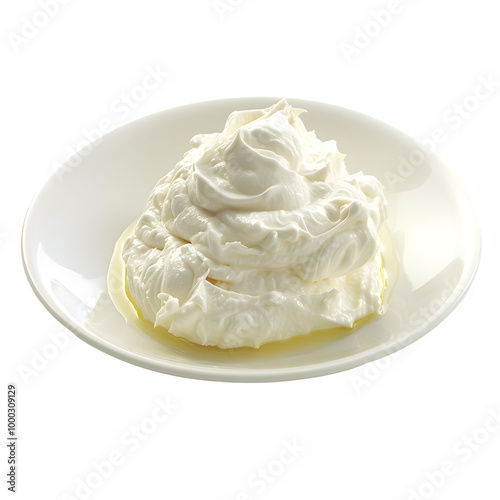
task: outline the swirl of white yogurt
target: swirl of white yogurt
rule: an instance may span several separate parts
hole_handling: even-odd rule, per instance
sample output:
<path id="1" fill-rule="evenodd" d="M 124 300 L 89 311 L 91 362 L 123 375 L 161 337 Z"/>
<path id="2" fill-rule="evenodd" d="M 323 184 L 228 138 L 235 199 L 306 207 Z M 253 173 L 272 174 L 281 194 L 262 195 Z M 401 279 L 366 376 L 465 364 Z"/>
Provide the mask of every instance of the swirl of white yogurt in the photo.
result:
<path id="1" fill-rule="evenodd" d="M 172 334 L 202 345 L 214 345 L 224 348 L 247 346 L 257 347 L 261 344 L 336 326 L 352 326 L 356 320 L 380 311 L 383 288 L 378 232 L 388 213 L 381 184 L 373 177 L 357 173 L 349 176 L 334 140 L 323 142 L 305 128 L 299 117 L 301 110 L 294 109 L 283 100 L 268 109 L 232 112 L 222 133 L 196 135 L 192 140 L 192 149 L 155 187 L 132 236 L 124 243 L 123 254 L 130 293 L 145 318 L 168 329 Z"/>

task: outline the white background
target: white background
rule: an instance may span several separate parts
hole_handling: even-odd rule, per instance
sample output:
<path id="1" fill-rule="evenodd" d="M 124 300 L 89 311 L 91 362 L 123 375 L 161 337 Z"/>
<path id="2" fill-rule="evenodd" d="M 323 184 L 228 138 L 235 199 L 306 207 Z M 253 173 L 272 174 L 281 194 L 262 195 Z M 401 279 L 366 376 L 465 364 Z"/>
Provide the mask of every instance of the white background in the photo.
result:
<path id="1" fill-rule="evenodd" d="M 3 391 L 5 401 L 7 381 L 18 384 L 19 473 L 17 499 L 103 498 L 202 499 L 208 500 L 336 498 L 347 499 L 499 498 L 500 430 L 483 431 L 489 414 L 500 411 L 500 381 L 498 309 L 498 215 L 500 83 L 498 18 L 492 0 L 458 1 L 403 0 L 382 28 L 373 13 L 389 8 L 388 0 L 343 1 L 222 0 L 217 10 L 211 0 L 71 1 L 59 4 L 44 27 L 26 27 L 29 20 L 45 23 L 39 3 L 33 0 L 3 2 L 1 20 L 2 42 L 0 232 Z M 294 382 L 259 384 L 226 384 L 183 379 L 147 371 L 110 357 L 68 334 L 39 303 L 25 279 L 19 251 L 22 222 L 29 202 L 56 166 L 106 117 L 115 126 L 168 107 L 205 99 L 249 95 L 270 95 L 306 98 L 343 105 L 375 116 L 423 140 L 437 127 L 447 129 L 447 138 L 436 150 L 464 182 L 475 204 L 483 231 L 483 252 L 479 272 L 464 301 L 440 326 L 396 357 L 336 375 Z M 140 102 L 124 108 L 119 101 L 143 80 L 149 66 L 170 74 Z M 454 126 L 446 118 L 455 105 L 469 104 L 481 77 L 498 82 L 489 95 Z M 179 407 L 152 431 L 151 424 L 157 398 L 168 398 Z M 100 485 L 92 462 L 102 462 L 119 452 L 123 459 Z M 57 332 L 66 340 L 51 361 L 39 361 Z M 123 437 L 142 424 L 151 432 L 137 447 Z M 437 472 L 446 460 L 454 465 L 452 474 L 444 477 Z M 283 453 L 285 441 L 298 447 L 297 457 Z M 355 44 L 357 52 L 346 58 L 341 43 Z M 371 31 L 362 49 L 360 30 Z M 20 372 L 35 363 L 36 369 L 29 377 Z M 76 485 L 91 478 L 91 491 Z M 483 442 L 466 444 L 468 434 Z M 280 454 L 291 463 L 279 465 Z M 2 433 L 7 432 L 3 410 Z M 6 447 L 0 458 L 6 465 Z"/>

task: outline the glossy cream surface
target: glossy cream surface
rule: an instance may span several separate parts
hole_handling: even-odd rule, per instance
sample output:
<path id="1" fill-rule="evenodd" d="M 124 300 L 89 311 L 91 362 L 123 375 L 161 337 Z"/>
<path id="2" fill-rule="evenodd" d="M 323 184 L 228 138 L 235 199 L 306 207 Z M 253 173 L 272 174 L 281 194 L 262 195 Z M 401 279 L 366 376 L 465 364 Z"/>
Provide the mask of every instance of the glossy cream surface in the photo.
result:
<path id="1" fill-rule="evenodd" d="M 373 177 L 360 172 L 349 175 L 334 140 L 320 141 L 312 131 L 307 131 L 299 115 L 303 110 L 294 109 L 283 99 L 269 109 L 236 111 L 230 115 L 222 133 L 196 135 L 191 142 L 192 147 L 183 158 L 154 188 L 132 236 L 124 242 L 122 254 L 125 263 L 130 294 L 145 318 L 168 329 L 172 334 L 199 344 L 229 348 L 245 346 L 258 347 L 265 343 L 336 326 L 352 326 L 354 322 L 368 315 L 381 312 L 384 283 L 378 232 L 388 213 L 381 184 Z"/>

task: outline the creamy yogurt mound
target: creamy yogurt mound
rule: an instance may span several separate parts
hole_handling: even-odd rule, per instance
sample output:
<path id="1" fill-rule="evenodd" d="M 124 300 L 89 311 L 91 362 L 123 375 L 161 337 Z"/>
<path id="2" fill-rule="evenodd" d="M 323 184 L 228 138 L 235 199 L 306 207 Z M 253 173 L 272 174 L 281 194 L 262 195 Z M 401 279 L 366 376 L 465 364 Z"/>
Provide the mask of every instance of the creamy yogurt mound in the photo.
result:
<path id="1" fill-rule="evenodd" d="M 302 112 L 282 100 L 267 109 L 236 111 L 229 116 L 222 132 L 196 135 L 191 141 L 192 147 L 183 158 L 155 187 L 135 228 L 134 235 L 126 240 L 122 251 L 130 294 L 146 319 L 169 330 L 172 334 L 198 344 L 230 348 L 249 346 L 257 348 L 262 344 L 337 326 L 351 327 L 356 320 L 381 311 L 384 282 L 378 232 L 387 215 L 387 204 L 379 180 L 361 172 L 349 175 L 334 140 L 322 141 L 306 129 L 299 116 Z"/>

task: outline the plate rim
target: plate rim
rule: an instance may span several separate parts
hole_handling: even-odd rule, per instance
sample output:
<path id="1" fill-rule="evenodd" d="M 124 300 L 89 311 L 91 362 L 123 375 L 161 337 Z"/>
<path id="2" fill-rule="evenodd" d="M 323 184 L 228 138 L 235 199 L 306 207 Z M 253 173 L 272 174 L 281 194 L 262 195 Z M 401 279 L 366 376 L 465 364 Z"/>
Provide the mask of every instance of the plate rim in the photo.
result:
<path id="1" fill-rule="evenodd" d="M 51 304 L 35 282 L 30 265 L 26 240 L 30 217 L 34 205 L 57 175 L 57 171 L 53 172 L 40 187 L 28 206 L 22 225 L 21 236 L 21 252 L 23 268 L 28 281 L 36 297 L 54 318 L 77 337 L 98 350 L 130 364 L 158 372 L 197 380 L 238 383 L 243 382 L 280 382 L 319 377 L 349 370 L 392 354 L 414 343 L 435 328 L 454 311 L 461 302 L 471 286 L 477 273 L 481 259 L 482 243 L 481 227 L 472 201 L 459 177 L 436 153 L 432 152 L 429 156 L 429 161 L 433 159 L 438 161 L 440 167 L 446 169 L 446 175 L 451 177 L 465 199 L 475 233 L 474 263 L 470 260 L 468 274 L 462 274 L 456 286 L 459 290 L 452 300 L 446 299 L 440 313 L 430 321 L 426 321 L 414 328 L 404 339 L 376 345 L 367 350 L 348 357 L 318 363 L 285 368 L 245 368 L 200 366 L 170 360 L 166 364 L 157 359 L 153 359 L 127 349 L 95 335 L 89 330 L 75 323 L 61 312 L 57 304 Z M 127 123 L 116 128 L 89 144 L 94 144 L 126 128 L 139 125 L 143 122 L 163 114 L 202 104 L 211 104 L 262 100 L 271 101 L 281 98 L 267 96 L 242 96 L 217 99 L 209 99 L 187 103 L 154 112 Z M 419 140 L 390 124 L 368 114 L 331 103 L 287 96 L 287 100 L 332 107 L 356 115 L 361 118 L 368 119 L 412 140 L 418 145 L 422 145 Z M 79 151 L 71 155 L 61 165 L 68 163 Z"/>

